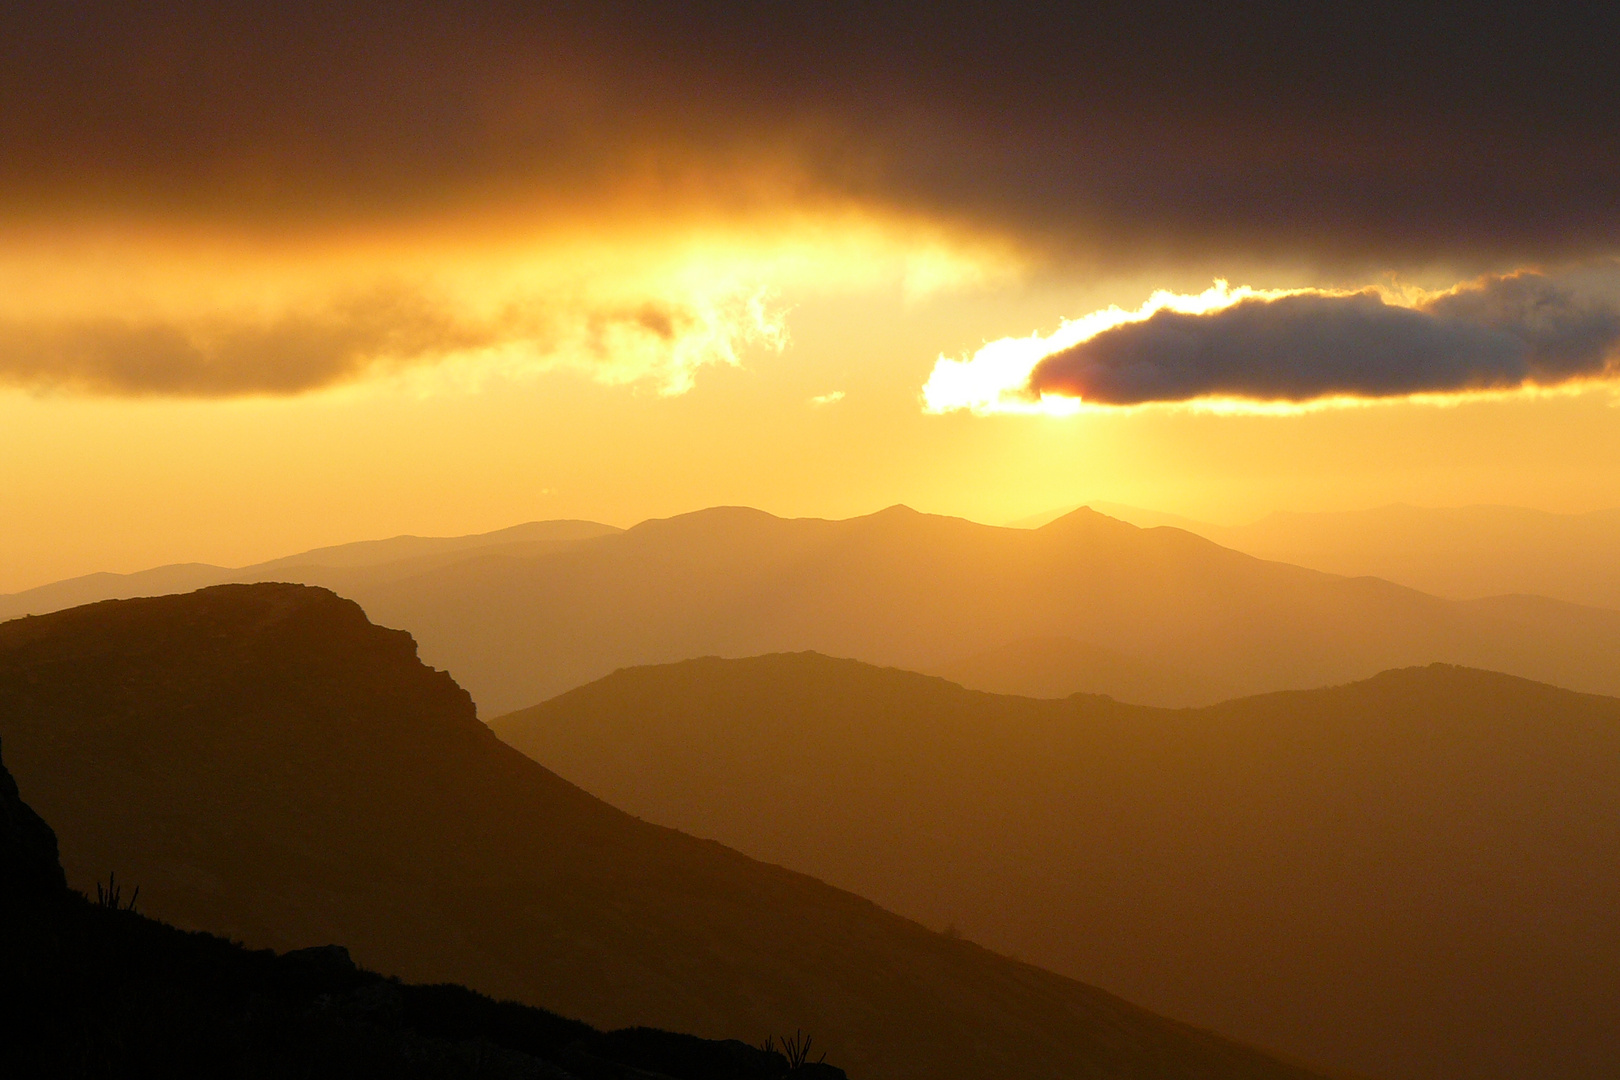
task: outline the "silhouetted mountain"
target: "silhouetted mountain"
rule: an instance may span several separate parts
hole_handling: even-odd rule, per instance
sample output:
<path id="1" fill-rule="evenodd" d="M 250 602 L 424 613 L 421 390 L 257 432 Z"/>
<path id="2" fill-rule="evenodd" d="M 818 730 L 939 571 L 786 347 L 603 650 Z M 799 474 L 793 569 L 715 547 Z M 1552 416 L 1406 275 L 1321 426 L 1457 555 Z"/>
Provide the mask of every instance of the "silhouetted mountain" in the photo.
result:
<path id="1" fill-rule="evenodd" d="M 807 649 L 933 673 L 960 673 L 967 663 L 976 686 L 1022 690 L 1039 682 L 1043 693 L 1103 692 L 1150 705 L 1206 704 L 1236 694 L 1315 686 L 1367 676 L 1388 668 L 1440 661 L 1500 670 L 1588 692 L 1620 693 L 1620 613 L 1522 597 L 1452 603 L 1373 579 L 1349 579 L 1258 560 L 1173 528 L 1142 530 L 1083 508 L 1038 530 L 998 528 L 896 508 L 845 521 L 787 520 L 743 508 L 718 508 L 595 536 L 570 534 L 550 541 L 444 552 L 364 566 L 295 566 L 301 557 L 233 573 L 240 580 L 271 578 L 322 585 L 357 600 L 375 621 L 411 631 L 429 663 L 448 669 L 491 714 L 526 706 L 629 665 Z M 1019 642 L 1068 638 L 1093 655 L 1046 665 L 1035 680 L 1020 667 Z"/>
<path id="2" fill-rule="evenodd" d="M 1042 701 L 969 692 L 941 679 L 803 653 L 632 669 L 491 723 L 499 735 L 595 794 L 651 821 L 721 841 L 751 855 L 813 874 L 936 927 L 953 924 L 971 938 L 1172 1014 L 1313 1061 L 1408 1080 L 1601 1080 L 1620 1063 L 1620 702 L 1492 673 L 1444 666 L 1392 671 L 1353 685 L 1256 697 L 1185 712 L 1134 707 L 1095 697 Z"/>
<path id="3" fill-rule="evenodd" d="M 1620 609 L 1620 509 L 1567 515 L 1509 506 L 1438 508 L 1392 505 L 1363 511 L 1273 514 L 1244 526 L 1219 526 L 1132 508 L 1096 505 L 1100 511 L 1144 527 L 1170 523 L 1242 552 L 1338 574 L 1375 576 L 1445 597 L 1472 598 L 1509 594 L 1533 594 L 1576 603 Z"/>
<path id="4" fill-rule="evenodd" d="M 223 586 L 182 597 L 116 601 L 0 625 L 0 734 L 25 795 L 58 827 L 69 882 L 81 888 L 111 871 L 140 886 L 142 907 L 165 920 L 284 950 L 342 941 L 365 966 L 421 982 L 456 981 L 493 995 L 557 1009 L 603 1028 L 643 1025 L 753 1041 L 802 1027 L 855 1076 L 879 1078 L 1127 1077 L 1306 1078 L 1309 1072 L 1132 1006 L 1111 995 L 934 932 L 806 876 L 756 862 L 722 846 L 636 820 L 579 790 L 499 741 L 475 716 L 470 698 L 445 674 L 421 665 L 409 635 L 369 625 L 358 606 L 322 590 L 287 585 Z"/>
<path id="5" fill-rule="evenodd" d="M 486 533 L 455 537 L 419 537 L 406 535 L 383 540 L 363 541 L 316 549 L 244 568 L 242 572 L 266 574 L 296 567 L 355 568 L 400 564 L 452 554 L 493 551 L 538 553 L 583 540 L 623 531 L 615 527 L 582 520 L 551 520 L 526 523 Z"/>
<path id="6" fill-rule="evenodd" d="M 479 554 L 495 552 L 523 557 L 550 553 L 574 542 L 621 531 L 614 527 L 586 521 L 560 520 L 528 523 L 488 533 L 448 538 L 405 536 L 326 547 L 236 569 L 197 563 L 171 565 L 128 574 L 96 573 L 0 596 L 0 621 L 28 614 L 42 614 L 103 600 L 172 594 L 223 583 L 283 580 L 342 588 L 417 574 L 434 567 Z"/>
<path id="7" fill-rule="evenodd" d="M 1348 579 L 1254 559 L 1176 529 L 1143 530 L 1083 509 L 1036 531 L 998 528 L 896 508 L 846 521 L 786 520 L 748 509 L 718 509 L 645 524 L 535 559 L 480 558 L 352 593 L 375 619 L 411 630 L 430 663 L 449 669 L 490 713 L 525 706 L 628 665 L 807 649 L 930 673 L 1022 640 L 1059 637 L 1100 645 L 1137 663 L 1179 673 L 1175 691 L 1144 703 L 1184 703 L 1189 686 L 1210 687 L 1209 703 L 1229 694 L 1325 685 L 1394 667 L 1442 661 L 1506 671 L 1581 690 L 1620 692 L 1620 613 L 1521 598 L 1450 603 L 1375 579 Z"/>
<path id="8" fill-rule="evenodd" d="M 1062 508 L 1034 515 L 1009 523 L 1010 527 L 1028 529 L 1039 528 L 1081 509 L 1086 508 L 1144 529 L 1164 526 L 1178 528 L 1211 538 L 1206 529 L 1214 530 L 1220 528 L 1198 520 L 1174 514 L 1105 501 L 1092 501 L 1072 504 Z"/>
<path id="9" fill-rule="evenodd" d="M 162 595 L 195 590 L 229 580 L 232 570 L 203 563 L 187 563 L 163 566 L 127 574 L 99 572 L 51 583 L 20 592 L 0 595 L 0 621 L 32 614 L 42 614 L 109 599 Z"/>
<path id="10" fill-rule="evenodd" d="M 323 946 L 276 956 L 203 933 L 182 931 L 139 915 L 111 878 L 95 904 L 67 889 L 52 830 L 19 798 L 14 779 L 0 762 L 0 1015 L 0 1075 L 22 1077 L 316 1077 L 527 1078 L 531 1080 L 621 1080 L 662 1077 L 672 1080 L 775 1080 L 792 1075 L 809 1080 L 842 1080 L 842 1070 L 809 1061 L 794 1070 L 781 1052 L 646 1029 L 604 1033 L 541 1010 L 493 1000 L 454 985 L 414 986 L 358 969 L 341 946 Z"/>

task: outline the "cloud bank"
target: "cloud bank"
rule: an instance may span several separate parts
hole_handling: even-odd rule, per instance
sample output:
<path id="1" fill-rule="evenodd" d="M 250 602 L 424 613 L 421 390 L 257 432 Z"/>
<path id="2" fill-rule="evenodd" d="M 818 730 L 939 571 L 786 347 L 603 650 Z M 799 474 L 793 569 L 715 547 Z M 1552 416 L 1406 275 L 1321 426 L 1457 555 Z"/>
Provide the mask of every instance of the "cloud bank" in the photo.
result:
<path id="1" fill-rule="evenodd" d="M 160 396 L 202 398 L 296 395 L 347 383 L 368 375 L 411 373 L 459 359 L 512 374 L 567 366 L 608 384 L 646 383 L 665 395 L 690 389 L 696 370 L 712 364 L 737 365 L 748 346 L 781 349 L 787 340 L 782 318 L 762 291 L 680 302 L 657 301 L 592 307 L 536 303 L 478 320 L 411 291 L 392 291 L 343 304 L 267 317 L 209 315 L 190 319 L 131 320 L 111 318 L 0 320 L 0 383 L 37 391 L 128 397 Z"/>
<path id="2" fill-rule="evenodd" d="M 248 0 L 230 4 L 88 2 L 0 7 L 0 223 L 115 216 L 251 230 L 324 229 L 430 219 L 470 208 L 605 214 L 613 200 L 657 213 L 686 204 L 741 206 L 859 202 L 1009 235 L 1057 254 L 1143 266 L 1173 258 L 1276 258 L 1388 268 L 1436 261 L 1497 266 L 1613 253 L 1620 241 L 1620 65 L 1611 61 L 1620 15 L 1614 4 L 1474 11 L 1464 20 L 1439 7 L 1251 3 L 1213 16 L 1206 6 L 1167 2 L 981 7 L 944 4 L 477 4 L 343 0 L 315 6 Z"/>
<path id="3" fill-rule="evenodd" d="M 1295 290 L 1267 293 L 1218 287 L 1201 297 L 1159 297 L 1134 314 L 1113 310 L 1068 325 L 1056 335 L 990 343 L 969 361 L 941 360 L 923 393 L 930 411 L 1072 411 L 1080 405 L 1122 406 L 1218 399 L 1297 403 L 1332 398 L 1380 398 L 1545 386 L 1620 374 L 1620 274 L 1612 270 L 1562 280 L 1533 272 L 1491 277 L 1407 304 L 1393 302 L 1377 291 L 1338 292 Z"/>
<path id="4" fill-rule="evenodd" d="M 766 4 L 701 0 L 679 5 L 339 0 L 323 4 L 90 1 L 0 5 L 0 247 L 41 278 L 68 236 L 95 235 L 84 264 L 99 267 L 103 252 L 196 242 L 237 254 L 275 248 L 315 253 L 285 289 L 319 298 L 271 316 L 203 305 L 181 287 L 150 306 L 193 308 L 185 317 L 147 317 L 115 289 L 93 292 L 74 317 L 33 317 L 0 268 L 0 381 L 39 388 L 133 394 L 291 393 L 480 352 L 517 367 L 577 366 L 609 381 L 643 381 L 677 393 L 705 363 L 733 363 L 743 347 L 781 343 L 780 324 L 720 296 L 712 282 L 745 277 L 724 267 L 696 286 L 682 267 L 645 289 L 658 239 L 678 235 L 697 253 L 726 231 L 803 250 L 867 221 L 890 229 L 886 250 L 944 236 L 946 278 L 972 280 L 999 259 L 1060 274 L 1131 274 L 1198 265 L 1297 267 L 1307 280 L 1365 281 L 1382 272 L 1447 266 L 1456 276 L 1620 253 L 1619 5 L 1473 12 L 1465 21 L 1436 7 L 1318 6 L 1263 0 L 1212 16 L 1207 6 L 1156 0 L 1082 5 Z M 1471 378 L 1555 369 L 1547 343 L 1453 339 L 1484 316 L 1424 311 L 1450 331 L 1366 304 L 1298 302 L 1267 316 L 1326 327 L 1406 370 L 1400 343 L 1421 332 L 1435 372 L 1483 349 Z M 356 270 L 357 251 L 447 248 L 464 244 L 445 264 L 473 261 L 479 247 L 518 249 L 509 272 L 465 304 L 349 299 L 392 274 L 389 256 Z M 1118 369 L 1167 347 L 1124 336 L 1043 374 L 1058 409 L 1083 377 L 1120 400 L 1175 394 L 1190 378 L 1167 353 L 1135 383 Z M 616 249 L 612 268 L 566 273 L 579 235 Z M 543 294 L 522 317 L 479 311 L 482 295 Z M 1223 321 L 1198 349 L 1240 348 L 1246 310 Z M 868 260 L 850 255 L 828 277 L 859 279 Z M 1278 372 L 1261 392 L 1305 393 Z M 78 267 L 60 268 L 59 295 L 74 293 Z M 525 268 L 530 261 L 552 267 L 538 286 Z M 665 311 L 672 333 L 637 313 Z M 1397 378 L 1363 373 L 1368 388 Z"/>

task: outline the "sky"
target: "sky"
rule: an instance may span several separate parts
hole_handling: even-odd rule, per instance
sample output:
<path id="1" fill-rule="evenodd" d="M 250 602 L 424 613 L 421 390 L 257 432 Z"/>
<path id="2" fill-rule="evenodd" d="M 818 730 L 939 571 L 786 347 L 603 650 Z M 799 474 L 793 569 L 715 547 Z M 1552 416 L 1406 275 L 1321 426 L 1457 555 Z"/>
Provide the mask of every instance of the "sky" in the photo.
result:
<path id="1" fill-rule="evenodd" d="M 0 591 L 88 572 L 194 560 L 237 566 L 308 547 L 403 533 L 453 535 L 566 516 L 623 524 L 719 504 L 749 504 L 781 515 L 852 516 L 896 503 L 998 523 L 1089 500 L 1143 505 L 1231 523 L 1273 511 L 1496 502 L 1572 511 L 1620 505 L 1620 77 L 1608 54 L 1620 15 L 1599 5 L 1453 14 L 1432 6 L 1181 5 L 719 4 L 39 4 L 0 15 Z"/>

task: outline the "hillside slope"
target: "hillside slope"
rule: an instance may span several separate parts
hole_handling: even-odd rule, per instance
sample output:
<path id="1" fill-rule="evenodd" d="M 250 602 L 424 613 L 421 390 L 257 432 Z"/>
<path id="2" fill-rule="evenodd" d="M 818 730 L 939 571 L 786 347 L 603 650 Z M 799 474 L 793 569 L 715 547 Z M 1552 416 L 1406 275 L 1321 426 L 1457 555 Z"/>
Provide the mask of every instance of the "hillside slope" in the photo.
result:
<path id="1" fill-rule="evenodd" d="M 453 981 L 613 1028 L 639 1024 L 751 1042 L 804 1027 L 850 1075 L 873 1078 L 1132 1077 L 1303 1078 L 1307 1073 L 1213 1036 L 1155 1016 L 1100 991 L 946 937 L 805 876 L 754 861 L 719 845 L 638 821 L 577 789 L 500 742 L 475 716 L 471 700 L 447 675 L 421 665 L 408 634 L 371 626 L 355 604 L 305 586 L 222 586 L 186 596 L 111 602 L 0 625 L 0 736 L 25 797 L 57 827 L 69 880 L 80 889 L 111 871 L 141 887 L 142 908 L 165 920 L 280 949 L 343 942 L 365 966 L 422 982 Z"/>
<path id="2" fill-rule="evenodd" d="M 792 1067 L 785 1055 L 734 1041 L 717 1042 L 645 1028 L 606 1033 L 542 1010 L 496 1001 L 454 985 L 408 985 L 358 968 L 342 946 L 330 945 L 275 955 L 201 932 L 186 932 L 145 917 L 112 879 L 94 902 L 67 887 L 53 830 L 21 799 L 12 775 L 0 761 L 0 1038 L 0 1075 L 38 1080 L 94 1080 L 149 1076 L 253 1077 L 257 1080 L 475 1080 L 631 1080 L 845 1080 L 841 1069 L 816 1062 Z"/>
<path id="3" fill-rule="evenodd" d="M 1323 1064 L 1404 1080 L 1609 1078 L 1620 1055 L 1620 919 L 1620 699 L 1585 696 L 1493 673 L 1446 667 L 1392 671 L 1357 684 L 1244 699 L 1194 711 L 1154 711 L 1097 698 L 1045 701 L 973 693 L 939 679 L 805 653 L 630 669 L 491 724 L 508 741 L 616 806 L 868 895 L 884 906 L 1119 993 L 1156 1009 Z"/>

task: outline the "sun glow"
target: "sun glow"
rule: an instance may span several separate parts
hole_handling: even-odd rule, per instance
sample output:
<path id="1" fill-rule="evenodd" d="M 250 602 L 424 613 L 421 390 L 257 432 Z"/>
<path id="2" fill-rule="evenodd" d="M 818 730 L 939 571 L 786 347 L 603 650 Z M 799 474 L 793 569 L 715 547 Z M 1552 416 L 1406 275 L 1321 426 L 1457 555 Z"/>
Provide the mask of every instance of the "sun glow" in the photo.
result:
<path id="1" fill-rule="evenodd" d="M 303 237 L 270 244 L 206 233 L 84 228 L 54 236 L 0 235 L 0 382 L 32 392 L 125 396 L 234 397 L 360 391 L 367 385 L 407 387 L 421 394 L 465 390 L 561 370 L 666 396 L 688 392 L 702 368 L 741 366 L 749 357 L 781 353 L 789 343 L 788 316 L 800 298 L 891 290 L 907 303 L 1019 274 L 1019 257 L 1003 245 L 950 231 L 929 222 L 823 205 L 742 217 L 672 216 L 669 221 L 513 222 L 503 236 L 483 228 L 462 236 L 428 228 L 396 235 Z"/>

